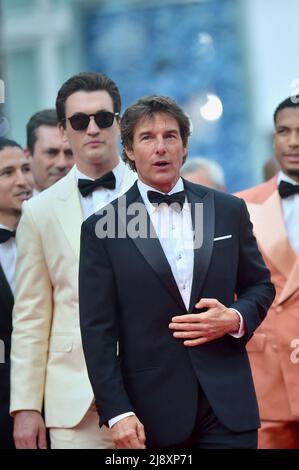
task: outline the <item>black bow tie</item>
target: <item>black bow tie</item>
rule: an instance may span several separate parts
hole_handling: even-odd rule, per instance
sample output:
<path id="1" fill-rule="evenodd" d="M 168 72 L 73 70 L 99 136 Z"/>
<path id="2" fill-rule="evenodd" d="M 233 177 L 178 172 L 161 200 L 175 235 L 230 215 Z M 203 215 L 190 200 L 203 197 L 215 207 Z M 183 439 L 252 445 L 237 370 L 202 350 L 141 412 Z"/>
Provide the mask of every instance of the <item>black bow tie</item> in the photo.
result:
<path id="1" fill-rule="evenodd" d="M 113 172 L 111 170 L 110 172 L 99 178 L 95 180 L 81 179 L 78 180 L 78 187 L 81 194 L 84 198 L 90 194 L 96 189 L 100 187 L 104 187 L 108 189 L 115 189 L 116 184 L 116 180 Z"/>
<path id="2" fill-rule="evenodd" d="M 0 244 L 3 243 L 4 243 L 10 239 L 10 238 L 15 237 L 16 233 L 16 231 L 7 230 L 7 229 L 0 228 Z"/>
<path id="3" fill-rule="evenodd" d="M 280 197 L 283 199 L 295 194 L 299 194 L 299 185 L 295 185 L 287 182 L 285 181 L 281 181 L 279 184 L 279 185 L 278 189 Z"/>
<path id="4" fill-rule="evenodd" d="M 158 204 L 165 203 L 169 205 L 174 204 L 176 203 L 176 205 L 172 207 L 178 212 L 182 210 L 185 200 L 185 191 L 182 191 L 174 193 L 170 195 L 166 194 L 162 194 L 158 192 L 154 191 L 149 191 L 147 192 L 148 200 L 153 204 Z"/>

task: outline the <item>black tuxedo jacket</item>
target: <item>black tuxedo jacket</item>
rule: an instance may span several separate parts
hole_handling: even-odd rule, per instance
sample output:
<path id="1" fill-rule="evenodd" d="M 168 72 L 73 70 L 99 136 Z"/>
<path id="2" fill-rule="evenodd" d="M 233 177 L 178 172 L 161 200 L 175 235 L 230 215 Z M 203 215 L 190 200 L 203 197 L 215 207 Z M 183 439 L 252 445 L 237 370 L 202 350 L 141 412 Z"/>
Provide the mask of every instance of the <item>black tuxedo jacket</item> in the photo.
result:
<path id="1" fill-rule="evenodd" d="M 94 392 L 102 424 L 123 412 L 134 411 L 144 425 L 148 446 L 161 447 L 181 442 L 188 438 L 194 425 L 198 402 L 198 381 L 204 391 L 216 416 L 229 429 L 238 432 L 254 429 L 259 426 L 258 409 L 245 345 L 265 316 L 275 294 L 269 273 L 258 250 L 245 204 L 241 199 L 184 181 L 185 188 L 194 224 L 194 208 L 196 203 L 203 203 L 203 246 L 194 250 L 194 273 L 189 312 L 194 311 L 194 305 L 201 298 L 215 298 L 225 305 L 236 308 L 243 316 L 246 326 L 246 335 L 239 340 L 229 335 L 203 345 L 191 348 L 185 347 L 182 341 L 174 338 L 168 327 L 172 316 L 187 313 L 185 306 L 158 238 L 134 238 L 119 236 L 101 239 L 96 236 L 97 223 L 106 215 L 104 210 L 86 220 L 82 225 L 79 284 L 80 319 L 83 345 L 89 376 Z M 135 202 L 143 202 L 136 183 L 125 195 L 112 203 L 116 213 L 116 233 L 123 232 L 123 224 L 132 221 L 132 215 L 125 221 L 123 208 Z M 232 237 L 214 242 L 214 238 L 232 234 Z M 117 342 L 119 342 L 119 351 L 117 356 Z"/>
<path id="2" fill-rule="evenodd" d="M 12 439 L 13 421 L 9 414 L 10 392 L 10 350 L 12 326 L 12 313 L 14 301 L 13 295 L 2 268 L 0 264 L 0 332 L 1 348 L 4 344 L 4 356 L 5 362 L 0 362 L 0 449 L 10 448 L 14 448 L 13 437 Z"/>

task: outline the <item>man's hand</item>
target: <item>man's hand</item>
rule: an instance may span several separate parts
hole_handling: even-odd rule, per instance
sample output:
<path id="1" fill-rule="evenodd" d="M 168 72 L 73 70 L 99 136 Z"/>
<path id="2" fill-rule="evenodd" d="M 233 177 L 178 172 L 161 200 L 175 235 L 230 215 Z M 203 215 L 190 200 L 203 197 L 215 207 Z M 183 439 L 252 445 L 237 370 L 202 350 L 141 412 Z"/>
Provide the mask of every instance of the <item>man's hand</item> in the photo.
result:
<path id="1" fill-rule="evenodd" d="M 239 329 L 240 319 L 236 311 L 223 305 L 216 299 L 202 299 L 194 306 L 199 309 L 206 308 L 207 310 L 202 313 L 195 313 L 177 316 L 173 317 L 169 327 L 171 330 L 175 330 L 173 336 L 176 338 L 184 339 L 184 346 L 197 346 L 221 337 L 228 333 L 237 333 Z"/>
<path id="2" fill-rule="evenodd" d="M 112 426 L 112 438 L 117 449 L 145 449 L 145 437 L 144 428 L 142 424 L 136 416 L 130 416 L 122 419 Z"/>
<path id="3" fill-rule="evenodd" d="M 15 413 L 14 418 L 14 430 L 13 434 L 15 443 L 17 449 L 47 449 L 46 432 L 45 424 L 41 415 L 38 411 L 28 410 L 23 410 Z"/>

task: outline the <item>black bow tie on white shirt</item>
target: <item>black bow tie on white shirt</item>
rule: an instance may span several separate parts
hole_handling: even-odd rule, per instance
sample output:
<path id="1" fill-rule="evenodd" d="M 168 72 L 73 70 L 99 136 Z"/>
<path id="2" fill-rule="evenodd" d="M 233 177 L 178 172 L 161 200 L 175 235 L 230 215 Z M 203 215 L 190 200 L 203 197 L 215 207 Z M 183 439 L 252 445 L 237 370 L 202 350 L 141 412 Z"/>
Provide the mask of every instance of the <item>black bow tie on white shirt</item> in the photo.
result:
<path id="1" fill-rule="evenodd" d="M 110 172 L 95 180 L 83 179 L 79 179 L 78 182 L 78 187 L 80 192 L 83 197 L 85 197 L 92 193 L 96 188 L 103 187 L 109 189 L 115 189 L 116 183 L 115 175 L 111 170 Z"/>
<path id="2" fill-rule="evenodd" d="M 278 189 L 280 197 L 283 199 L 295 194 L 299 194 L 299 185 L 295 185 L 285 181 L 280 181 Z"/>
<path id="3" fill-rule="evenodd" d="M 16 233 L 16 231 L 7 230 L 7 229 L 0 228 L 0 244 L 3 243 L 7 242 L 10 238 L 15 237 Z"/>
<path id="4" fill-rule="evenodd" d="M 178 212 L 182 210 L 185 200 L 185 191 L 182 191 L 174 193 L 170 195 L 166 194 L 162 194 L 158 192 L 154 191 L 149 191 L 147 192 L 148 200 L 149 200 L 151 204 L 158 204 L 165 203 L 169 205 L 176 204 L 173 208 L 174 209 Z"/>

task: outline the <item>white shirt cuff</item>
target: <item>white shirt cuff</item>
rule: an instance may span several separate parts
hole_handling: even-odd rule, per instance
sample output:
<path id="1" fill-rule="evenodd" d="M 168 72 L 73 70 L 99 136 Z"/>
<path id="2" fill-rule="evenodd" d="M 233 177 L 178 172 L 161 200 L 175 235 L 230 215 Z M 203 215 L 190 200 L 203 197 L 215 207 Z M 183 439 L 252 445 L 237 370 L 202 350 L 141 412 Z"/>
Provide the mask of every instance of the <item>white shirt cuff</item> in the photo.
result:
<path id="1" fill-rule="evenodd" d="M 130 416 L 134 416 L 135 414 L 132 412 L 128 412 L 121 414 L 109 420 L 108 421 L 109 428 L 110 428 L 119 421 L 125 418 Z"/>
<path id="2" fill-rule="evenodd" d="M 245 332 L 245 327 L 243 318 L 239 311 L 233 308 L 232 308 L 238 315 L 240 319 L 240 324 L 239 328 L 238 333 L 229 333 L 232 337 L 236 338 L 240 338 L 244 336 Z"/>

